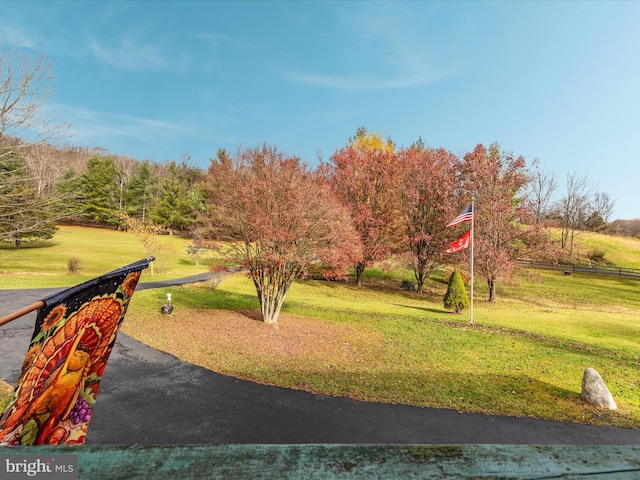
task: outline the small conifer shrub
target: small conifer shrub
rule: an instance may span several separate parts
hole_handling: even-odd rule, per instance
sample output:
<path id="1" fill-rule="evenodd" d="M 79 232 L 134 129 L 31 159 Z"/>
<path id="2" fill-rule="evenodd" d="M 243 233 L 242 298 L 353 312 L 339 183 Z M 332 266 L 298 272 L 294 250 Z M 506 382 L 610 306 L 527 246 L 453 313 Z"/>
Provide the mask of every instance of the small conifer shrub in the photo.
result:
<path id="1" fill-rule="evenodd" d="M 460 272 L 454 271 L 450 277 L 447 290 L 443 298 L 444 304 L 444 308 L 447 310 L 453 310 L 456 314 L 460 313 L 463 309 L 468 308 L 470 304 Z"/>

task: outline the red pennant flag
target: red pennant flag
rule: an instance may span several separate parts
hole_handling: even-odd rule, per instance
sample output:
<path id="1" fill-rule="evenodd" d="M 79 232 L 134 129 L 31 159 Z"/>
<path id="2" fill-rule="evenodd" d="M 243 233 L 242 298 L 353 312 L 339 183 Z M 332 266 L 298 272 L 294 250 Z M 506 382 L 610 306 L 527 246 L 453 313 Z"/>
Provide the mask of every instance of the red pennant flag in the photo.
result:
<path id="1" fill-rule="evenodd" d="M 43 299 L 43 306 L 38 312 L 33 336 L 10 402 L 0 419 L 0 445 L 69 444 L 83 444 L 85 439 L 101 380 L 120 325 L 124 318 L 142 270 L 147 267 L 152 257 L 129 265 Z"/>
<path id="2" fill-rule="evenodd" d="M 445 253 L 453 253 L 470 247 L 470 229 L 458 239 L 451 243 Z"/>

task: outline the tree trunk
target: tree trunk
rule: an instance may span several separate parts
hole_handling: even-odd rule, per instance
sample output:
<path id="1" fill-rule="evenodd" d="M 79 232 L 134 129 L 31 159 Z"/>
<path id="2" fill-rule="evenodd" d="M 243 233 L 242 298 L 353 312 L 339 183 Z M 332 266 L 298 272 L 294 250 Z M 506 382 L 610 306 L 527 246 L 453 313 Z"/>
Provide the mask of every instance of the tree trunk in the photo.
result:
<path id="1" fill-rule="evenodd" d="M 562 225 L 561 236 L 561 246 L 564 250 L 565 249 L 567 245 L 568 234 L 569 230 L 567 221 L 565 220 Z"/>
<path id="2" fill-rule="evenodd" d="M 276 324 L 285 298 L 289 288 L 299 272 L 297 268 L 292 269 L 284 266 L 278 266 L 271 268 L 258 268 L 252 269 L 251 274 L 257 293 L 263 321 L 268 324 Z"/>
<path id="3" fill-rule="evenodd" d="M 411 242 L 411 249 L 414 256 L 413 266 L 414 274 L 416 281 L 416 291 L 419 295 L 423 292 L 423 288 L 426 277 L 425 273 L 427 261 L 427 249 L 428 245 L 425 240 L 420 240 L 416 242 Z"/>
<path id="4" fill-rule="evenodd" d="M 569 254 L 571 257 L 573 252 L 574 240 L 575 231 L 573 228 L 571 231 L 570 240 L 570 245 Z"/>
<path id="5" fill-rule="evenodd" d="M 414 266 L 414 274 L 416 281 L 416 293 L 421 294 L 423 290 L 424 280 L 425 282 L 424 268 L 424 264 L 420 263 L 419 263 L 416 269 Z"/>
<path id="6" fill-rule="evenodd" d="M 496 289 L 495 280 L 493 279 L 487 279 L 488 286 L 489 292 L 489 302 L 495 302 L 496 296 Z"/>
<path id="7" fill-rule="evenodd" d="M 270 297 L 261 301 L 261 312 L 264 323 L 271 324 L 276 324 L 281 310 L 282 305 L 284 301 L 285 295 L 281 293 L 277 293 L 275 297 Z"/>
<path id="8" fill-rule="evenodd" d="M 362 287 L 362 279 L 365 268 L 365 263 L 363 262 L 358 262 L 356 265 L 356 283 L 358 287 Z"/>

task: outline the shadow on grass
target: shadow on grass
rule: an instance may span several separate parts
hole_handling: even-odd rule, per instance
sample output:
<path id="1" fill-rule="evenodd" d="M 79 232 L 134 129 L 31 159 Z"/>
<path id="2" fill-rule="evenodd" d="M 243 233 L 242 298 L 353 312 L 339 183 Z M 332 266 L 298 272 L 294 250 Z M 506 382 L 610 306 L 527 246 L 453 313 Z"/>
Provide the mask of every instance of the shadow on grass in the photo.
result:
<path id="1" fill-rule="evenodd" d="M 382 283 L 368 282 L 365 281 L 361 287 L 357 286 L 354 281 L 336 281 L 324 280 L 313 278 L 315 279 L 305 279 L 297 281 L 310 285 L 318 285 L 326 288 L 346 290 L 350 292 L 358 293 L 368 291 L 392 295 L 410 300 L 423 299 L 426 301 L 433 301 L 437 299 L 441 299 L 441 296 L 425 292 L 418 294 L 413 291 L 402 290 L 399 285 L 394 284 L 390 285 Z"/>
<path id="2" fill-rule="evenodd" d="M 259 314 L 260 306 L 256 295 L 243 294 L 209 289 L 195 289 L 189 290 L 189 294 L 180 299 L 185 308 L 202 309 L 218 309 L 239 311 L 242 312 L 250 310 L 256 310 Z"/>
<path id="3" fill-rule="evenodd" d="M 446 315 L 450 315 L 453 313 L 447 311 L 443 309 L 430 308 L 424 307 L 420 307 L 412 305 L 398 304 L 392 304 L 395 306 L 421 311 L 432 313 L 442 314 Z"/>
<path id="4" fill-rule="evenodd" d="M 594 361 L 593 356 L 615 364 L 622 362 L 633 364 L 637 362 L 637 357 L 634 352 L 623 352 L 605 347 L 585 343 L 569 339 L 554 337 L 528 331 L 477 323 L 470 325 L 463 315 L 455 315 L 451 312 L 446 312 L 448 318 L 421 319 L 421 321 L 440 324 L 452 329 L 474 330 L 489 335 L 496 335 L 513 337 L 519 341 L 535 344 L 542 351 L 558 351 L 560 355 L 567 353 L 576 356 L 583 356 L 586 364 Z"/>
<path id="5" fill-rule="evenodd" d="M 307 391 L 318 394 L 346 397 L 359 401 L 406 405 L 453 410 L 457 412 L 472 412 L 503 416 L 513 416 L 597 425 L 612 425 L 627 428 L 637 428 L 638 420 L 631 412 L 600 410 L 581 401 L 579 387 L 571 390 L 523 375 L 519 376 L 491 374 L 467 374 L 435 370 L 427 374 L 412 372 L 400 373 L 389 371 L 345 371 L 338 369 L 315 371 L 313 365 L 297 370 L 289 370 L 263 364 L 259 375 L 254 371 L 235 371 L 231 375 L 261 383 Z"/>
<path id="6" fill-rule="evenodd" d="M 58 242 L 48 241 L 38 241 L 28 242 L 24 241 L 19 248 L 15 248 L 15 244 L 12 240 L 11 242 L 0 242 L 0 250 L 15 251 L 27 250 L 32 249 L 42 249 L 54 247 L 60 244 Z"/>

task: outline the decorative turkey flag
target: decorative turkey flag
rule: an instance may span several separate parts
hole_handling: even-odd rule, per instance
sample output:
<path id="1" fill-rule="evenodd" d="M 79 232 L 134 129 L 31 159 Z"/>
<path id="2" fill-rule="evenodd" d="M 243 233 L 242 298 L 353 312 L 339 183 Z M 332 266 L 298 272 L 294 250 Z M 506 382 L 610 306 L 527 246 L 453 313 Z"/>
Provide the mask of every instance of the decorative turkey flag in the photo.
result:
<path id="1" fill-rule="evenodd" d="M 150 257 L 43 299 L 37 316 L 33 337 L 11 400 L 4 413 L 0 417 L 0 445 L 67 444 L 83 444 L 86 434 L 102 377 L 119 328 L 142 271 L 154 257 Z"/>
<path id="2" fill-rule="evenodd" d="M 458 239 L 451 243 L 445 253 L 454 253 L 464 249 L 470 247 L 470 230 L 465 233 Z"/>

